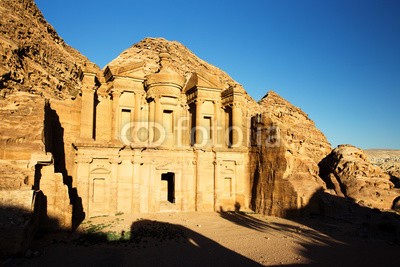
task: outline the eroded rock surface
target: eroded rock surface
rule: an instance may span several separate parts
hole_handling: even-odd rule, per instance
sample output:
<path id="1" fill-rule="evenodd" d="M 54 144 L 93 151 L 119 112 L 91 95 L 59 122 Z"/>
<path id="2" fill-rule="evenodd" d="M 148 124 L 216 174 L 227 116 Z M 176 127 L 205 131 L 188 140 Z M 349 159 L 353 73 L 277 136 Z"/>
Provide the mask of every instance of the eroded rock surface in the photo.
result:
<path id="1" fill-rule="evenodd" d="M 97 67 L 76 50 L 67 45 L 50 24 L 46 22 L 42 14 L 35 4 L 33 0 L 1 0 L 0 6 L 0 97 L 4 97 L 9 94 L 16 91 L 23 91 L 48 97 L 54 98 L 68 98 L 77 94 L 80 88 L 80 83 L 78 77 L 80 68 L 84 67 L 96 69 Z"/>
<path id="2" fill-rule="evenodd" d="M 364 150 L 367 154 L 369 159 L 373 165 L 378 166 L 387 173 L 391 176 L 391 180 L 394 184 L 396 188 L 400 188 L 400 150 L 393 150 L 373 149 L 368 150 Z"/>
<path id="3" fill-rule="evenodd" d="M 83 68 L 98 72 L 98 67 L 74 49 L 68 46 L 45 19 L 33 0 L 0 1 L 0 155 L 0 192 L 2 196 L 12 196 L 12 198 L 1 197 L 0 206 L 8 211 L 10 204 L 16 217 L 21 216 L 29 221 L 31 216 L 37 216 L 33 208 L 34 201 L 25 194 L 29 191 L 34 195 L 39 191 L 47 200 L 44 216 L 40 216 L 42 228 L 71 228 L 72 209 L 70 195 L 72 189 L 71 180 L 68 180 L 68 165 L 73 161 L 71 143 L 76 137 L 73 126 L 79 122 L 79 115 L 73 111 L 81 105 L 78 99 L 81 85 L 79 76 Z M 60 106 L 56 112 L 54 106 Z"/>
<path id="4" fill-rule="evenodd" d="M 345 196 L 354 200 L 355 202 L 368 207 L 383 209 L 392 209 L 394 200 L 400 195 L 398 190 L 394 189 L 394 185 L 390 180 L 390 176 L 380 168 L 374 165 L 369 161 L 366 153 L 360 149 L 350 145 L 341 145 L 336 148 L 320 163 L 321 175 L 327 184 L 327 186 L 335 191 L 338 196 Z"/>
<path id="5" fill-rule="evenodd" d="M 269 92 L 260 102 L 262 113 L 259 119 L 258 130 L 261 140 L 259 149 L 258 161 L 256 168 L 252 185 L 253 189 L 252 196 L 252 208 L 261 213 L 278 216 L 287 216 L 296 215 L 297 211 L 307 206 L 315 205 L 317 203 L 310 203 L 311 198 L 319 190 L 325 188 L 325 184 L 318 175 L 319 171 L 318 162 L 331 151 L 331 147 L 323 133 L 317 129 L 313 121 L 300 109 L 294 106 L 274 92 Z"/>

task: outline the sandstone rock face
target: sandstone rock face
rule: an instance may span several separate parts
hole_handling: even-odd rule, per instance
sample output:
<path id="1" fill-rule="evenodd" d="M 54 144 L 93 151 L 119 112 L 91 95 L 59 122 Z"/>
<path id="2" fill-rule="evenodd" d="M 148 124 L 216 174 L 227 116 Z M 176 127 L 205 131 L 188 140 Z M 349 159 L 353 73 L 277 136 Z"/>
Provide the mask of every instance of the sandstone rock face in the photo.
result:
<path id="1" fill-rule="evenodd" d="M 252 164 L 254 176 L 252 183 L 252 208 L 261 213 L 278 216 L 289 216 L 296 215 L 297 211 L 305 207 L 315 205 L 309 201 L 317 191 L 325 188 L 325 184 L 318 176 L 319 171 L 318 162 L 332 150 L 325 137 L 303 111 L 288 102 L 271 90 L 260 102 L 262 114 L 258 118 L 258 126 L 251 128 L 257 131 L 260 136 L 258 158 L 258 164 Z"/>
<path id="2" fill-rule="evenodd" d="M 22 160 L 29 161 L 32 153 L 36 153 L 44 151 L 43 135 L 44 117 L 44 99 L 39 96 L 30 94 L 25 92 L 17 92 L 4 99 L 0 99 L 0 118 L 1 122 L 0 133 L 0 159 L 7 160 Z"/>
<path id="3" fill-rule="evenodd" d="M 1 172 L 0 181 L 0 191 L 5 190 L 31 189 L 33 183 L 34 176 L 34 172 L 24 167 L 20 167 L 16 164 L 8 161 L 0 160 L 0 174 Z"/>
<path id="4" fill-rule="evenodd" d="M 2 60 L 0 62 L 0 97 L 4 97 L 12 92 L 21 91 L 42 95 L 51 98 L 68 98 L 77 94 L 80 88 L 78 76 L 80 67 L 84 67 L 96 69 L 97 67 L 77 51 L 66 44 L 58 35 L 52 26 L 46 22 L 43 16 L 36 6 L 33 0 L 2 0 L 0 3 L 0 56 Z"/>
<path id="5" fill-rule="evenodd" d="M 390 179 L 389 175 L 383 172 L 381 168 L 372 165 L 364 151 L 351 145 L 340 145 L 331 152 L 320 164 L 320 173 L 330 189 L 333 189 L 337 195 L 349 197 L 359 204 L 373 208 L 386 209 L 391 209 L 394 201 L 399 195 L 399 191 L 393 189 L 394 186 Z"/>
<path id="6" fill-rule="evenodd" d="M 400 150 L 391 150 L 373 149 L 365 150 L 365 152 L 368 156 L 369 159 L 373 165 L 378 166 L 387 173 L 391 176 L 391 180 L 394 184 L 396 188 L 400 188 Z"/>
<path id="7" fill-rule="evenodd" d="M 17 206 L 24 197 L 23 190 L 33 190 L 41 193 L 47 200 L 46 214 L 41 217 L 42 228 L 58 228 L 71 229 L 72 208 L 70 196 L 74 196 L 74 190 L 70 174 L 73 168 L 74 152 L 71 144 L 77 137 L 77 131 L 73 129 L 79 123 L 80 115 L 76 110 L 80 110 L 79 91 L 81 87 L 80 75 L 83 68 L 94 72 L 99 71 L 98 67 L 77 51 L 66 44 L 57 34 L 51 25 L 46 22 L 33 0 L 21 0 L 13 1 L 5 0 L 0 2 L 0 118 L 2 122 L 0 128 L 0 189 L 2 194 L 6 195 L 12 192 Z M 34 212 L 25 206 L 17 207 L 21 212 Z M 21 189 L 21 199 L 16 198 Z M 1 203 L 2 208 L 9 203 Z"/>

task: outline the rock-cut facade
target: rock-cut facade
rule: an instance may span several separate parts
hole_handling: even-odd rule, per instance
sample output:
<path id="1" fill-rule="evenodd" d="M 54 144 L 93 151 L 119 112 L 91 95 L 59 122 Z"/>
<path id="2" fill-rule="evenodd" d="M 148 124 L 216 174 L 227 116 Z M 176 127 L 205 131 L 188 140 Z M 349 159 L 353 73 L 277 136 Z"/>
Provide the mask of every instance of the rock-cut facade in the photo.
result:
<path id="1" fill-rule="evenodd" d="M 82 84 L 81 118 L 78 138 L 73 144 L 76 152 L 74 181 L 82 201 L 82 206 L 87 216 L 113 215 L 117 213 L 140 213 L 170 211 L 209 211 L 232 210 L 249 206 L 250 196 L 250 179 L 247 171 L 250 119 L 251 115 L 246 108 L 245 102 L 249 98 L 240 86 L 229 86 L 196 72 L 178 73 L 173 66 L 173 60 L 167 51 L 161 51 L 158 55 L 158 67 L 154 73 L 146 73 L 145 62 L 128 63 L 124 65 L 119 62 L 105 67 L 100 73 L 82 71 Z"/>

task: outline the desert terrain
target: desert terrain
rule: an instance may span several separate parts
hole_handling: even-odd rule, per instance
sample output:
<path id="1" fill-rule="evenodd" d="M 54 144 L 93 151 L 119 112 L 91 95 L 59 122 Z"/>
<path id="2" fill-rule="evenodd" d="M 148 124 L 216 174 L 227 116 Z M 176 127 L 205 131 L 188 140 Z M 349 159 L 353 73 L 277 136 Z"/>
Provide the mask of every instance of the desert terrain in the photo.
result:
<path id="1" fill-rule="evenodd" d="M 337 219 L 315 215 L 315 216 L 291 220 L 245 212 L 230 212 L 212 213 L 188 212 L 178 213 L 174 212 L 145 215 L 121 215 L 92 218 L 83 222 L 78 231 L 71 233 L 56 233 L 40 237 L 35 240 L 29 253 L 23 257 L 7 258 L 3 259 L 3 266 L 277 266 L 306 265 L 335 266 L 399 266 L 400 260 L 398 254 L 400 247 L 400 241 L 393 237 L 392 223 L 374 225 L 373 221 L 377 215 L 372 213 L 364 219 L 347 217 Z"/>
<path id="2" fill-rule="evenodd" d="M 1 0 L 0 6 L 0 118 L 2 122 L 0 128 L 0 266 L 279 266 L 302 265 L 333 266 L 400 266 L 400 152 L 383 150 L 363 151 L 351 145 L 344 145 L 334 148 L 305 112 L 271 90 L 257 103 L 242 86 L 218 68 L 202 60 L 181 43 L 160 38 L 146 38 L 126 49 L 102 70 L 79 52 L 68 45 L 45 19 L 33 0 Z M 210 137 L 204 148 L 200 147 L 203 136 L 187 132 L 167 141 L 161 150 L 149 145 L 122 143 L 122 130 L 116 126 L 143 120 L 150 126 L 162 121 L 169 130 L 181 115 L 190 119 L 192 125 L 205 126 Z M 226 129 L 240 129 L 248 139 L 243 141 L 237 134 L 222 135 L 218 132 L 218 122 L 222 122 Z M 224 147 L 217 145 L 225 138 Z"/>

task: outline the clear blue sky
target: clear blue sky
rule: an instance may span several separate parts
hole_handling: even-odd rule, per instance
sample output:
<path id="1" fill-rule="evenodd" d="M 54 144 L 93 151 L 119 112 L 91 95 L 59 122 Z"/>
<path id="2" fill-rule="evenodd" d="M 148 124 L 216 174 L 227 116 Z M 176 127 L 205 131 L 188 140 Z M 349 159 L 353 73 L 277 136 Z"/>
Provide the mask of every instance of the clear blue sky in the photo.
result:
<path id="1" fill-rule="evenodd" d="M 102 68 L 128 47 L 146 37 L 160 37 L 181 42 L 201 58 L 225 71 L 235 80 L 240 83 L 255 100 L 262 98 L 268 90 L 273 90 L 292 103 L 304 110 L 324 133 L 333 146 L 348 143 L 363 148 L 387 148 L 400 149 L 400 0 L 306 0 L 208 1 L 151 1 L 119 0 L 109 1 L 75 0 L 63 1 L 35 0 L 47 20 L 51 23 L 64 40 Z"/>

